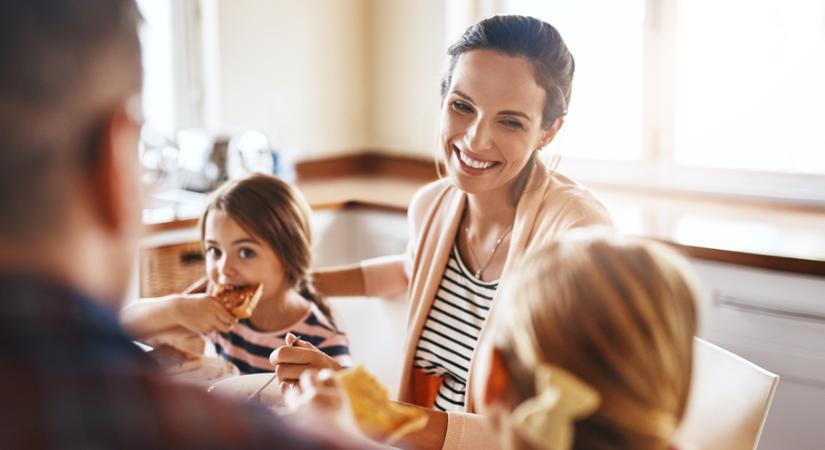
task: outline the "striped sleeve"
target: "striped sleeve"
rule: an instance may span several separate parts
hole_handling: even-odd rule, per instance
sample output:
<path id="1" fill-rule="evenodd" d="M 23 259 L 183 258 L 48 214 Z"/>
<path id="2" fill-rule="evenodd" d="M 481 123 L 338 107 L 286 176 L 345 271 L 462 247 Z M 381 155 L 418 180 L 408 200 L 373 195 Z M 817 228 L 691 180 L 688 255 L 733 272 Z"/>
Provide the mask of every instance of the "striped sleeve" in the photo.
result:
<path id="1" fill-rule="evenodd" d="M 353 364 L 349 349 L 348 338 L 313 304 L 311 307 L 311 312 L 304 321 L 295 326 L 292 332 L 304 340 L 310 343 L 340 364 L 345 367 L 349 367 Z"/>

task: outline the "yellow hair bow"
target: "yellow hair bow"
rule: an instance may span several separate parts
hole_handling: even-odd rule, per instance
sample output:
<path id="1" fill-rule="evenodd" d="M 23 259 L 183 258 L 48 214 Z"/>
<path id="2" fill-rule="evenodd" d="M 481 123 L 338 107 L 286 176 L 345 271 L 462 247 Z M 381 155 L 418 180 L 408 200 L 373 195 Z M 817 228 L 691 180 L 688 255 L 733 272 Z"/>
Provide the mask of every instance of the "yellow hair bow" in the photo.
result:
<path id="1" fill-rule="evenodd" d="M 594 413 L 601 402 L 598 392 L 576 376 L 557 366 L 542 364 L 537 368 L 535 378 L 537 395 L 521 403 L 513 412 L 513 421 L 517 430 L 537 448 L 552 450 L 568 450 L 572 445 L 574 433 L 573 423 Z"/>

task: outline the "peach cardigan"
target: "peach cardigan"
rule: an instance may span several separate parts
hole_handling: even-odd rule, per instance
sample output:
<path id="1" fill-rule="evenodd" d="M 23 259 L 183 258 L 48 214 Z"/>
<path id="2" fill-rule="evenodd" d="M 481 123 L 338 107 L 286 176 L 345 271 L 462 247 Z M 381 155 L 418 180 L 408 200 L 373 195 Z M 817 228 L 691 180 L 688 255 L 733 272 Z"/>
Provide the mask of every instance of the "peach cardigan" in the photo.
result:
<path id="1" fill-rule="evenodd" d="M 399 392 L 399 400 L 431 408 L 441 379 L 427 376 L 413 367 L 413 359 L 420 335 L 444 272 L 466 201 L 466 194 L 455 187 L 445 178 L 426 185 L 416 193 L 408 211 L 411 232 L 407 254 L 362 261 L 361 266 L 367 295 L 376 295 L 406 286 L 408 290 L 409 308 L 406 345 L 404 351 L 404 369 Z M 549 169 L 537 159 L 516 209 L 515 219 L 509 250 L 498 288 L 488 317 L 494 317 L 498 298 L 511 273 L 515 271 L 526 252 L 537 245 L 555 238 L 571 228 L 595 225 L 611 225 L 611 221 L 605 208 L 589 191 L 567 178 Z M 478 352 L 479 348 L 490 345 L 489 318 L 481 329 L 476 350 L 471 361 L 466 396 L 468 413 L 448 412 L 448 426 L 443 449 L 475 449 L 498 448 L 498 439 L 479 415 L 472 413 L 476 410 L 473 400 L 473 372 L 489 352 Z"/>

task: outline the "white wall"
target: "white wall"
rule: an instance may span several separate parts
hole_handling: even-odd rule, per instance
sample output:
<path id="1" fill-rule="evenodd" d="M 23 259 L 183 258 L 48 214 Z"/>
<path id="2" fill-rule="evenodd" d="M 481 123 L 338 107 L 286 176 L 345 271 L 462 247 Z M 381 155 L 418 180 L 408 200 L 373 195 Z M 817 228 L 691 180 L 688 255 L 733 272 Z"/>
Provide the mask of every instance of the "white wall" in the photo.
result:
<path id="1" fill-rule="evenodd" d="M 441 0 L 370 0 L 367 5 L 371 30 L 368 48 L 372 70 L 368 87 L 371 97 L 372 147 L 390 153 L 426 157 L 432 157 L 436 148 L 440 106 L 439 83 L 446 65 L 445 22 L 445 3 Z"/>
<path id="2" fill-rule="evenodd" d="M 303 0 L 296 2 L 281 0 L 217 0 L 218 57 L 217 98 L 212 100 L 219 110 L 210 125 L 221 130 L 252 128 L 261 129 L 280 148 L 300 150 L 293 158 L 304 160 L 371 150 L 425 157 L 433 155 L 437 136 L 440 97 L 438 91 L 443 69 L 446 65 L 445 4 L 444 0 Z"/>
<path id="3" fill-rule="evenodd" d="M 359 151 L 370 146 L 367 118 L 369 98 L 365 83 L 367 69 L 365 47 L 367 27 L 364 0 L 331 1 L 327 0 L 220 0 L 218 6 L 220 113 L 221 128 L 254 128 L 262 130 L 277 147 L 301 150 L 300 159 L 316 158 Z"/>

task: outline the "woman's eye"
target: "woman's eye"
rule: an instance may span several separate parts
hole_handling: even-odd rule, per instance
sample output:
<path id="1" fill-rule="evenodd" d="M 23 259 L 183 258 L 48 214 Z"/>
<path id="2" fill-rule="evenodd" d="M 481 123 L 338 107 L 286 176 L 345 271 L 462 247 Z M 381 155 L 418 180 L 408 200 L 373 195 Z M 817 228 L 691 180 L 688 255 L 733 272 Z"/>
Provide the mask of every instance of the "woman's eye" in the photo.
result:
<path id="1" fill-rule="evenodd" d="M 215 259 L 221 258 L 220 257 L 222 253 L 221 250 L 215 247 L 208 247 L 207 250 L 207 254 L 211 257 Z"/>
<path id="2" fill-rule="evenodd" d="M 471 113 L 473 112 L 473 108 L 469 105 L 463 102 L 459 101 L 453 101 L 451 105 L 452 109 L 459 112 L 466 113 Z"/>
<path id="3" fill-rule="evenodd" d="M 255 256 L 255 252 L 251 249 L 247 248 L 242 248 L 238 251 L 238 255 L 243 259 L 246 259 L 251 258 Z"/>
<path id="4" fill-rule="evenodd" d="M 523 127 L 522 123 L 516 120 L 503 120 L 502 123 L 509 128 L 514 129 L 522 129 Z"/>

